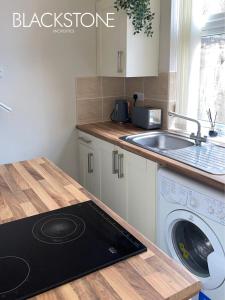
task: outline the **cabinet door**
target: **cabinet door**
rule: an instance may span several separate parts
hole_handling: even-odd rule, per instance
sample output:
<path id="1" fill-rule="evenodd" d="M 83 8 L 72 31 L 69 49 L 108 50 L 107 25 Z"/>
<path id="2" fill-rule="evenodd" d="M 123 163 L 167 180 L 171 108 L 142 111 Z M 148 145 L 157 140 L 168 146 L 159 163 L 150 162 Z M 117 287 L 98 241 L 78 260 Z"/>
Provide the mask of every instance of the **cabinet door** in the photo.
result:
<path id="1" fill-rule="evenodd" d="M 127 219 L 127 204 L 126 194 L 125 171 L 125 157 L 122 151 L 118 148 L 109 143 L 103 142 L 101 149 L 101 200 L 114 211 L 122 217 L 122 218 Z"/>
<path id="2" fill-rule="evenodd" d="M 155 240 L 155 225 L 156 185 L 156 180 L 157 164 L 134 154 L 128 152 L 126 153 L 127 159 L 127 182 L 126 180 L 127 186 L 128 210 L 128 222 L 149 239 L 154 242 Z"/>
<path id="3" fill-rule="evenodd" d="M 98 75 L 102 76 L 119 77 L 125 76 L 126 72 L 126 32 L 127 18 L 125 13 L 116 11 L 113 4 L 115 2 L 112 0 L 104 0 L 97 2 L 97 11 L 101 17 L 106 18 L 107 13 L 115 13 L 112 18 L 116 19 L 110 23 L 114 26 L 114 28 L 110 27 L 110 28 L 106 27 L 102 22 L 99 25 L 97 32 L 97 45 L 98 71 Z"/>
<path id="4" fill-rule="evenodd" d="M 93 149 L 89 148 L 88 151 L 86 158 L 87 167 L 86 178 L 86 182 L 87 190 L 98 198 L 100 198 L 100 159 L 99 150 L 97 149 Z"/>
<path id="5" fill-rule="evenodd" d="M 131 20 L 127 19 L 127 72 L 126 77 L 137 77 L 154 76 L 158 76 L 159 52 L 159 34 L 160 12 L 160 0 L 151 0 L 150 2 L 152 11 L 155 13 L 154 19 L 152 23 L 153 28 L 153 32 L 154 32 L 152 37 L 147 37 L 143 32 L 139 34 L 133 35 L 134 29 Z"/>
<path id="6" fill-rule="evenodd" d="M 85 186 L 86 182 L 85 184 L 86 178 L 85 180 L 86 174 L 85 176 L 86 170 L 86 148 L 82 143 L 78 141 L 79 160 L 79 182 L 83 187 L 87 187 Z"/>
<path id="7" fill-rule="evenodd" d="M 114 0 L 102 0 L 97 2 L 97 11 L 104 19 L 107 13 L 116 13 L 113 17 L 116 20 L 111 23 L 116 27 L 112 28 L 108 28 L 103 24 L 101 23 L 97 30 L 97 58 L 98 74 L 99 76 L 122 77 L 124 76 L 129 77 L 135 77 L 158 76 L 159 50 L 159 34 L 160 12 L 160 0 L 150 0 L 152 10 L 155 14 L 152 24 L 154 33 L 152 37 L 147 37 L 143 32 L 139 34 L 134 35 L 134 28 L 132 22 L 128 17 L 125 12 L 121 11 L 117 12 L 114 8 Z"/>
<path id="8" fill-rule="evenodd" d="M 95 148 L 86 146 L 87 145 L 82 144 L 82 142 L 79 142 L 79 146 L 80 166 L 80 183 L 91 193 L 96 197 L 100 197 L 100 161 L 99 150 Z"/>

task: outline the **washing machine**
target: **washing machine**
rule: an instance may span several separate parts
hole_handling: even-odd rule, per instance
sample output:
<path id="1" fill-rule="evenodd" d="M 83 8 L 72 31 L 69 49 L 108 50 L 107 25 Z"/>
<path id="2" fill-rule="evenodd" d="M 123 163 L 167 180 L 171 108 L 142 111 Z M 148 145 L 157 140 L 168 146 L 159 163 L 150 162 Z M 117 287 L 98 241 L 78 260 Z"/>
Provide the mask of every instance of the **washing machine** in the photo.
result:
<path id="1" fill-rule="evenodd" d="M 200 299 L 221 300 L 225 300 L 225 192 L 220 192 L 198 182 L 196 180 L 187 178 L 162 168 L 158 173 L 158 190 L 157 213 L 157 245 L 165 252 L 185 267 L 202 282 L 202 292 L 194 297 L 194 300 Z"/>

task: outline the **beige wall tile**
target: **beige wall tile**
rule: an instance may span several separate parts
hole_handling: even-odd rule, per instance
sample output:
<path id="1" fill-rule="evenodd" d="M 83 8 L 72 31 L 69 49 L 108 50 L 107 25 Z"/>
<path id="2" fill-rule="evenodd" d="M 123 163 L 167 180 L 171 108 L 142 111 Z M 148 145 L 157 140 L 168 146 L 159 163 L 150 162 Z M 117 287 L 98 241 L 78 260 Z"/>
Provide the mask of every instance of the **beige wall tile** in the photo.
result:
<path id="1" fill-rule="evenodd" d="M 84 99 L 97 98 L 101 97 L 102 92 L 101 83 L 101 78 L 99 77 L 87 77 L 85 78 L 77 78 L 76 83 L 76 97 L 79 101 L 79 99 Z"/>
<path id="2" fill-rule="evenodd" d="M 102 99 L 87 99 L 83 100 L 78 100 L 77 103 L 77 120 L 78 124 L 83 124 L 95 122 L 101 122 L 102 120 Z"/>
<path id="3" fill-rule="evenodd" d="M 77 122 L 78 124 L 82 124 L 95 122 L 99 122 L 103 120 L 110 120 L 110 115 L 113 109 L 115 100 L 117 98 L 124 98 L 125 94 L 125 78 L 88 77 L 86 78 L 77 78 L 76 83 L 76 100 Z M 104 93 L 104 98 L 102 97 Z"/>
<path id="4" fill-rule="evenodd" d="M 110 116 L 114 108 L 115 102 L 115 97 L 111 97 L 113 98 L 103 98 L 103 121 L 109 121 L 111 119 Z"/>
<path id="5" fill-rule="evenodd" d="M 120 96 L 120 97 L 125 95 L 125 79 L 123 78 L 108 77 L 104 77 L 103 76 L 102 81 L 103 97 L 107 97 Z"/>
<path id="6" fill-rule="evenodd" d="M 144 92 L 144 78 L 126 78 L 125 84 L 126 88 L 126 96 L 130 98 L 132 98 L 134 93 L 137 92 Z"/>
<path id="7" fill-rule="evenodd" d="M 157 77 L 148 77 L 144 78 L 144 90 L 145 98 L 148 99 L 159 94 L 159 87 L 158 85 L 159 81 Z"/>
<path id="8" fill-rule="evenodd" d="M 167 73 L 160 73 L 159 76 L 159 86 L 161 94 L 168 96 L 169 84 L 169 74 Z"/>
<path id="9" fill-rule="evenodd" d="M 130 97 L 129 98 L 127 97 L 126 99 L 128 102 L 131 110 L 133 108 L 134 104 L 134 99 Z M 145 105 L 145 101 L 137 101 L 136 104 L 137 105 L 135 106 L 142 107 Z"/>
<path id="10" fill-rule="evenodd" d="M 146 105 L 152 106 L 156 108 L 167 109 L 168 107 L 168 103 L 164 101 L 158 101 L 150 99 L 145 99 L 144 104 L 145 102 L 145 106 Z"/>
<path id="11" fill-rule="evenodd" d="M 137 103 L 138 106 L 149 105 L 155 107 L 163 108 L 163 127 L 167 129 L 167 120 L 168 122 L 167 114 L 168 110 L 174 110 L 175 104 L 174 93 L 176 81 L 176 74 L 174 73 L 166 74 L 168 73 L 162 73 L 157 77 L 133 78 L 119 78 L 99 77 L 77 78 L 77 119 L 79 124 L 104 121 L 110 120 L 110 115 L 114 106 L 115 100 L 119 98 L 124 98 L 125 95 L 132 102 L 132 96 L 134 92 L 144 92 L 146 101 L 142 102 Z"/>
<path id="12" fill-rule="evenodd" d="M 161 101 L 168 101 L 169 89 L 169 78 L 167 73 L 162 73 L 157 77 L 148 77 L 144 78 L 144 90 L 145 98 L 150 99 L 148 98 L 153 99 Z"/>

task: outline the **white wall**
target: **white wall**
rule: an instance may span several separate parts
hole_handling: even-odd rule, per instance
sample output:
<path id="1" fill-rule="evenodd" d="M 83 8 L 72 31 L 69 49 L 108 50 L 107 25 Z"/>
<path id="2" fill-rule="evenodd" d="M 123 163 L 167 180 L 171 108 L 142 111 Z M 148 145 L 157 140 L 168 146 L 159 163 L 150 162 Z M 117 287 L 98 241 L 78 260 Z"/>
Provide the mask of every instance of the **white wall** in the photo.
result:
<path id="1" fill-rule="evenodd" d="M 76 176 L 76 163 L 74 131 L 75 125 L 75 76 L 88 76 L 96 74 L 96 34 L 95 29 L 77 29 L 74 34 L 54 34 L 51 29 L 18 29 L 12 28 L 12 12 L 40 13 L 47 11 L 55 12 L 78 11 L 94 11 L 95 0 L 8 0 L 0 2 L 0 67 L 4 67 L 4 78 L 0 80 L 0 100 L 13 108 L 13 113 L 7 113 L 0 110 L 0 163 L 7 163 L 20 160 L 24 160 L 39 156 L 45 156 L 52 160 L 70 174 Z"/>

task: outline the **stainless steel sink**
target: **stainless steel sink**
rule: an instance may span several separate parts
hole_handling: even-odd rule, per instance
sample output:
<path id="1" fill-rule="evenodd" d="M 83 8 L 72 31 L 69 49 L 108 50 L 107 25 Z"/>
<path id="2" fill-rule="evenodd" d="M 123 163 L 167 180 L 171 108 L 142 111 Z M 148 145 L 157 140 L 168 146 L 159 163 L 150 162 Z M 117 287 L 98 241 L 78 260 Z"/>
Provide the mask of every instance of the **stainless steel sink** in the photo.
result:
<path id="1" fill-rule="evenodd" d="M 196 168 L 212 174 L 221 175 L 225 175 L 225 148 L 215 145 L 211 143 L 203 143 L 197 147 L 190 139 L 174 134 L 170 133 L 166 131 L 157 131 L 141 134 L 135 135 L 122 137 L 121 139 L 127 142 L 157 153 L 181 162 Z"/>
<path id="2" fill-rule="evenodd" d="M 165 132 L 152 132 L 150 133 L 146 133 L 137 135 L 122 137 L 121 139 L 128 142 L 139 146 L 148 149 L 159 152 L 169 150 L 175 150 L 185 148 L 192 146 L 194 146 L 194 143 L 188 139 L 181 137 L 177 135 Z"/>

